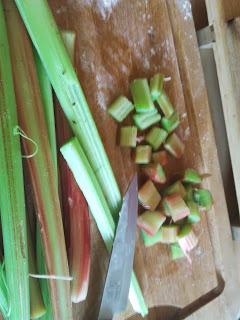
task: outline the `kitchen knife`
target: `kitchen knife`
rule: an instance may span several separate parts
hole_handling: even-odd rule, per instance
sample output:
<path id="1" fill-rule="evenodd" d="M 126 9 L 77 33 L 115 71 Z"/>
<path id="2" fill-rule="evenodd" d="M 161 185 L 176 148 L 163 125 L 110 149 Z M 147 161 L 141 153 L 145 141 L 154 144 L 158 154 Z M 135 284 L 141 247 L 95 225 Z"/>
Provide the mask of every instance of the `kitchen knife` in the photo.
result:
<path id="1" fill-rule="evenodd" d="M 112 320 L 115 313 L 119 313 L 125 310 L 127 305 L 130 283 L 133 265 L 135 247 L 137 214 L 138 210 L 138 187 L 137 174 L 135 174 L 124 197 L 122 207 L 119 216 L 119 220 L 114 241 L 111 255 L 107 274 L 100 308 L 98 320 Z"/>

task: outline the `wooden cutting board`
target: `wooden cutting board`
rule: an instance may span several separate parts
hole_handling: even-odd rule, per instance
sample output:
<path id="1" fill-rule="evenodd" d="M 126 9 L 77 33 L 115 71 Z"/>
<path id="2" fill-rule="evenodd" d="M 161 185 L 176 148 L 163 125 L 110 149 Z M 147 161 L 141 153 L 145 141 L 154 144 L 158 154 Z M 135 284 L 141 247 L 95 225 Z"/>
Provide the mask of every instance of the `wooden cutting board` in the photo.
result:
<path id="1" fill-rule="evenodd" d="M 198 111 L 189 104 L 185 103 L 174 43 L 168 8 L 165 0 L 49 0 L 58 24 L 61 29 L 75 30 L 77 37 L 75 64 L 78 75 L 88 101 L 123 195 L 125 192 L 134 168 L 129 150 L 122 150 L 117 145 L 118 126 L 106 113 L 107 106 L 119 95 L 124 94 L 129 95 L 128 88 L 131 80 L 138 77 L 150 77 L 159 71 L 171 77 L 171 81 L 165 86 L 171 100 L 181 116 L 181 128 L 177 131 L 186 144 L 186 151 L 184 157 L 180 160 L 171 160 L 168 169 L 168 174 L 170 178 L 182 171 L 186 167 L 193 167 L 203 173 L 203 165 L 200 147 L 200 140 L 207 138 L 198 134 L 197 127 L 199 123 L 198 118 L 202 119 L 202 108 Z M 158 245 L 146 250 L 138 234 L 134 266 L 145 298 L 149 307 L 160 306 L 166 306 L 185 307 L 217 286 L 216 272 L 208 230 L 206 218 L 204 214 L 202 220 L 195 229 L 199 239 L 199 246 L 192 254 L 192 266 L 188 263 L 186 259 L 176 262 L 171 261 L 168 246 Z M 95 319 L 98 311 L 107 266 L 108 258 L 105 248 L 93 220 L 91 225 L 92 245 L 92 260 L 90 286 L 87 300 L 74 308 L 75 319 Z M 184 12 L 183 19 L 188 19 L 191 13 L 188 1 L 180 0 Z M 128 318 L 133 312 L 130 306 L 127 311 L 120 319 Z M 190 72 L 195 72 L 193 64 Z M 167 5 L 172 5 L 170 0 Z"/>

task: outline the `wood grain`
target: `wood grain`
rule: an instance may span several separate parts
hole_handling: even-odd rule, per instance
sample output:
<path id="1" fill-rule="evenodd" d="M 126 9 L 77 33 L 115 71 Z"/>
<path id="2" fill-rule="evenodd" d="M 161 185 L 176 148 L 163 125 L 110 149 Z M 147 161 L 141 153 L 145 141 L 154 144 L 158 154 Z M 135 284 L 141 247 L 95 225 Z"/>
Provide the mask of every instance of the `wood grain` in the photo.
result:
<path id="1" fill-rule="evenodd" d="M 225 21 L 228 21 L 232 19 L 240 16 L 240 4 L 238 0 L 222 0 L 218 2 L 222 2 L 224 17 Z"/>
<path id="2" fill-rule="evenodd" d="M 212 168 L 205 165 L 206 159 L 216 161 L 215 154 L 212 150 L 215 143 L 211 136 L 208 140 L 205 136 L 206 129 L 211 131 L 211 118 L 204 119 L 207 106 L 206 97 L 202 93 L 204 86 L 203 77 L 196 77 L 199 71 L 199 58 L 194 34 L 192 34 L 191 48 L 184 52 L 179 37 L 184 35 L 185 30 L 181 22 L 187 21 L 193 30 L 191 9 L 188 1 L 169 1 L 171 12 L 171 20 L 175 19 L 179 29 L 174 29 L 174 38 L 166 4 L 164 0 L 138 1 L 132 1 L 122 0 L 109 2 L 113 5 L 109 7 L 102 6 L 107 1 L 61 0 L 51 0 L 50 3 L 60 28 L 75 30 L 77 34 L 76 68 L 82 85 L 86 95 L 118 181 L 123 194 L 126 189 L 130 177 L 134 169 L 129 151 L 122 151 L 116 145 L 117 127 L 113 120 L 106 114 L 106 108 L 111 101 L 121 93 L 128 94 L 129 81 L 137 77 L 150 77 L 159 70 L 172 77 L 172 82 L 165 87 L 176 108 L 181 113 L 182 123 L 179 132 L 186 145 L 186 156 L 180 161 L 171 161 L 171 168 L 172 176 L 187 166 L 194 167 L 202 172 Z M 206 216 L 204 216 L 196 231 L 200 236 L 200 247 L 192 254 L 193 262 L 192 269 L 185 260 L 176 263 L 170 260 L 167 248 L 160 245 L 148 250 L 144 248 L 139 238 L 135 258 L 135 268 L 147 301 L 150 307 L 161 306 L 161 311 L 152 309 L 149 319 L 154 319 L 164 312 L 168 314 L 176 314 L 180 307 L 184 307 L 216 287 L 217 281 L 213 256 L 213 251 L 210 241 Z M 75 308 L 75 319 L 95 319 L 97 312 L 107 265 L 107 255 L 94 222 L 92 220 L 92 257 L 91 282 L 87 301 Z M 221 195 L 224 209 L 224 199 L 219 178 L 219 167 L 213 170 L 214 188 L 219 182 L 220 186 L 220 193 L 214 192 L 217 198 Z M 191 74 L 195 75 L 195 83 L 191 83 Z M 131 308 L 123 317 L 131 316 Z M 213 209 L 210 215 L 215 218 L 215 213 Z M 180 53 L 176 56 L 175 45 Z M 179 73 L 178 65 L 183 65 Z M 204 138 L 206 147 L 202 149 Z M 198 68 L 195 69 L 196 60 Z"/>
<path id="3" fill-rule="evenodd" d="M 189 317 L 192 319 L 219 319 L 224 320 L 237 319 L 239 312 L 239 300 L 240 296 L 239 289 L 239 276 L 236 252 L 239 245 L 236 247 L 232 240 L 229 220 L 223 188 L 219 165 L 210 112 L 208 105 L 206 89 L 203 81 L 203 76 L 202 69 L 197 48 L 196 36 L 193 27 L 193 22 L 191 18 L 184 20 L 184 14 L 180 11 L 183 0 L 168 0 L 169 9 L 177 53 L 182 81 L 185 94 L 186 104 L 190 103 L 195 113 L 203 112 L 202 116 L 205 120 L 197 122 L 196 126 L 199 132 L 203 163 L 206 171 L 212 173 L 211 177 L 207 182 L 209 188 L 213 193 L 215 201 L 214 209 L 207 216 L 215 262 L 218 274 L 222 276 L 219 283 L 220 287 L 223 280 L 224 290 L 222 294 L 208 305 L 197 312 L 196 315 Z M 216 14 L 218 1 L 209 0 L 207 4 L 208 9 L 212 4 L 212 14 Z M 212 16 L 213 20 L 209 19 L 211 24 L 217 18 Z M 194 73 L 191 66 L 194 66 Z M 230 77 L 227 73 L 226 77 Z"/>

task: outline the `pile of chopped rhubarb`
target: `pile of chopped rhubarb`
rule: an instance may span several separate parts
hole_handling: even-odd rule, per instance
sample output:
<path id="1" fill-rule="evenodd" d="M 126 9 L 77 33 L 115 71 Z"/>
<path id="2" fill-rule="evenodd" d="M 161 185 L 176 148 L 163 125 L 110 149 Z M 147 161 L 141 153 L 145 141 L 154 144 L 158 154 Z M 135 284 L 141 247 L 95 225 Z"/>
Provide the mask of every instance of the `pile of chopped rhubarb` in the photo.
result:
<path id="1" fill-rule="evenodd" d="M 124 148 L 132 148 L 135 162 L 139 167 L 139 174 L 144 177 L 144 181 L 139 190 L 138 195 L 140 207 L 138 220 L 137 224 L 141 231 L 142 238 L 146 247 L 160 243 L 169 245 L 171 257 L 175 260 L 186 256 L 190 260 L 189 253 L 199 244 L 193 225 L 201 221 L 201 212 L 210 210 L 213 202 L 212 196 L 209 190 L 201 188 L 202 177 L 195 169 L 187 168 L 178 180 L 171 184 L 166 172 L 170 156 L 179 159 L 184 155 L 185 146 L 183 142 L 175 131 L 180 125 L 180 116 L 173 106 L 164 88 L 164 82 L 170 79 L 159 73 L 153 76 L 149 82 L 147 78 L 135 79 L 130 85 L 132 101 L 123 95 L 117 98 L 108 109 L 108 113 L 119 123 L 132 119 L 133 125 L 121 125 L 119 144 Z"/>

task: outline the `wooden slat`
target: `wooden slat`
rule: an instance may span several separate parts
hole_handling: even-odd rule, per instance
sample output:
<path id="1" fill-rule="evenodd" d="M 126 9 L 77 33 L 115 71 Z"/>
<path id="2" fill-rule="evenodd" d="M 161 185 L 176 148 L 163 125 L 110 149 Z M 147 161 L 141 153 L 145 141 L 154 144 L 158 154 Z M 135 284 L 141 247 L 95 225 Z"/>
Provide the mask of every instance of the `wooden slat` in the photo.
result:
<path id="1" fill-rule="evenodd" d="M 213 45 L 214 52 L 220 88 L 227 133 L 233 171 L 235 182 L 238 204 L 240 207 L 240 172 L 239 168 L 240 158 L 240 149 L 238 145 L 238 137 L 240 137 L 240 96 L 239 85 L 240 63 L 239 65 L 240 57 L 240 18 L 236 19 L 230 23 L 224 23 L 224 8 L 221 4 L 221 1 L 213 0 L 208 0 L 206 1 L 209 18 L 209 23 L 212 23 L 214 28 L 216 42 Z"/>

